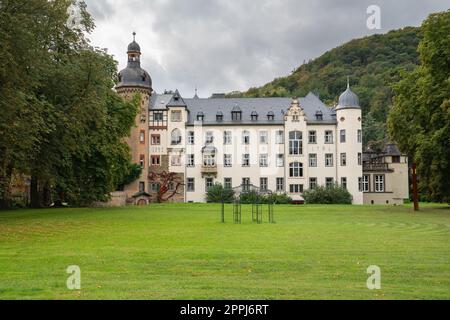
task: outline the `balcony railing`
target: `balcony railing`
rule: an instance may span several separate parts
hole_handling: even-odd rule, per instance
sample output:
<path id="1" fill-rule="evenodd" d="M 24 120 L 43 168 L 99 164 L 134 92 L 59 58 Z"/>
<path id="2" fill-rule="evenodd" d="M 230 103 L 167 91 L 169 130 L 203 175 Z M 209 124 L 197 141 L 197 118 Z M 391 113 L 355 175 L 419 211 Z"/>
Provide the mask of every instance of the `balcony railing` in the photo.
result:
<path id="1" fill-rule="evenodd" d="M 364 163 L 363 166 L 363 171 L 370 172 L 370 171 L 379 172 L 385 172 L 394 171 L 391 169 L 389 169 L 389 165 L 386 163 Z"/>
<path id="2" fill-rule="evenodd" d="M 201 168 L 202 176 L 212 175 L 216 176 L 217 174 L 217 165 L 209 165 L 203 164 Z"/>

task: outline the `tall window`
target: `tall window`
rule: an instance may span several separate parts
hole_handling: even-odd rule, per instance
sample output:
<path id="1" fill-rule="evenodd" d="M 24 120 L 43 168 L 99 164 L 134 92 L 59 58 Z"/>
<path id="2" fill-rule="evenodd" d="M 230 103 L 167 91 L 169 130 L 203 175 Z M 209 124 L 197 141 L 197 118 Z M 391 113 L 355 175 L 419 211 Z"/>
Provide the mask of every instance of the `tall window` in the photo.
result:
<path id="1" fill-rule="evenodd" d="M 315 131 L 309 131 L 309 144 L 316 144 L 317 142 L 317 132 Z"/>
<path id="2" fill-rule="evenodd" d="M 303 164 L 299 162 L 292 162 L 294 163 L 290 163 L 290 166 L 289 171 L 290 177 L 303 177 Z"/>
<path id="3" fill-rule="evenodd" d="M 171 144 L 174 145 L 180 145 L 182 140 L 181 131 L 178 129 L 174 129 L 171 134 Z"/>
<path id="4" fill-rule="evenodd" d="M 145 192 L 145 182 L 139 182 L 139 191 L 141 192 Z"/>
<path id="5" fill-rule="evenodd" d="M 357 132 L 357 141 L 358 143 L 362 143 L 362 130 L 359 129 Z"/>
<path id="6" fill-rule="evenodd" d="M 284 167 L 284 154 L 277 154 L 276 157 L 276 166 L 279 167 Z"/>
<path id="7" fill-rule="evenodd" d="M 328 167 L 333 167 L 333 154 L 325 154 L 325 166 Z"/>
<path id="8" fill-rule="evenodd" d="M 324 140 L 326 144 L 333 144 L 333 131 L 328 130 L 326 131 L 325 132 Z"/>
<path id="9" fill-rule="evenodd" d="M 192 145 L 196 144 L 195 143 L 195 135 L 194 131 L 189 131 L 187 134 L 187 144 Z"/>
<path id="10" fill-rule="evenodd" d="M 214 182 L 213 178 L 206 178 L 205 181 L 205 191 L 207 192 L 209 191 L 212 186 L 213 188 Z"/>
<path id="11" fill-rule="evenodd" d="M 140 131 L 139 140 L 141 144 L 145 144 L 145 131 L 143 130 Z"/>
<path id="12" fill-rule="evenodd" d="M 317 154 L 309 154 L 309 166 L 312 167 L 317 167 Z"/>
<path id="13" fill-rule="evenodd" d="M 276 178 L 276 191 L 279 192 L 285 191 L 284 190 L 284 178 L 280 177 L 282 178 Z"/>
<path id="14" fill-rule="evenodd" d="M 359 178 L 359 191 L 364 192 L 368 192 L 371 190 L 369 189 L 370 183 L 370 176 L 368 175 L 364 175 L 363 177 Z"/>
<path id="15" fill-rule="evenodd" d="M 289 133 L 289 151 L 290 155 L 300 155 L 303 153 L 302 146 L 302 133 L 299 131 L 293 131 Z"/>
<path id="16" fill-rule="evenodd" d="M 268 178 L 260 178 L 260 190 L 263 191 L 267 191 L 268 189 Z"/>
<path id="17" fill-rule="evenodd" d="M 173 110 L 172 112 L 171 110 L 171 121 L 174 122 L 181 122 L 182 118 L 182 114 L 181 111 L 177 111 Z"/>
<path id="18" fill-rule="evenodd" d="M 326 187 L 329 188 L 333 187 L 334 185 L 334 179 L 329 177 L 327 178 L 326 179 Z"/>
<path id="19" fill-rule="evenodd" d="M 244 167 L 249 167 L 250 165 L 250 154 L 243 154 L 243 158 L 242 165 Z"/>
<path id="20" fill-rule="evenodd" d="M 224 131 L 224 145 L 228 145 L 232 144 L 232 132 L 230 131 Z"/>
<path id="21" fill-rule="evenodd" d="M 161 112 L 155 112 L 154 115 L 154 120 L 155 122 L 159 122 L 163 121 L 164 117 L 163 113 Z"/>
<path id="22" fill-rule="evenodd" d="M 277 131 L 276 132 L 275 139 L 275 143 L 278 144 L 283 144 L 284 142 L 284 132 L 283 130 L 279 130 Z"/>
<path id="23" fill-rule="evenodd" d="M 384 175 L 374 175 L 375 192 L 384 192 L 385 190 L 385 186 Z"/>
<path id="24" fill-rule="evenodd" d="M 358 156 L 358 165 L 362 165 L 362 153 L 358 153 L 357 158 Z"/>
<path id="25" fill-rule="evenodd" d="M 250 178 L 249 178 L 245 177 L 247 178 L 242 178 L 242 188 L 244 191 L 248 191 L 250 188 Z"/>
<path id="26" fill-rule="evenodd" d="M 195 178 L 187 178 L 187 192 L 194 192 L 195 190 Z"/>
<path id="27" fill-rule="evenodd" d="M 159 134 L 157 135 L 151 135 L 151 144 L 154 145 L 160 145 L 161 141 L 160 135 Z"/>
<path id="28" fill-rule="evenodd" d="M 171 158 L 171 165 L 174 166 L 181 166 L 181 156 L 179 155 L 172 155 Z"/>
<path id="29" fill-rule="evenodd" d="M 232 167 L 232 155 L 230 154 L 224 154 L 224 167 Z"/>
<path id="30" fill-rule="evenodd" d="M 317 188 L 317 178 L 310 178 L 309 181 L 309 187 L 311 190 Z"/>
<path id="31" fill-rule="evenodd" d="M 140 158 L 139 163 L 142 169 L 145 165 L 145 155 L 140 155 Z"/>
<path id="32" fill-rule="evenodd" d="M 224 178 L 224 188 L 227 189 L 232 189 L 232 178 Z"/>
<path id="33" fill-rule="evenodd" d="M 205 142 L 206 144 L 210 144 L 214 142 L 214 138 L 213 133 L 212 131 L 207 131 L 206 134 L 205 138 Z"/>
<path id="34" fill-rule="evenodd" d="M 260 164 L 260 167 L 268 167 L 268 154 L 260 154 L 260 160 L 259 158 L 260 162 L 259 160 Z"/>
<path id="35" fill-rule="evenodd" d="M 151 158 L 151 165 L 154 166 L 159 166 L 160 164 L 160 156 L 158 155 L 152 155 Z"/>
<path id="36" fill-rule="evenodd" d="M 261 131 L 259 137 L 260 135 L 260 144 L 268 144 L 268 132 L 266 131 Z"/>
<path id="37" fill-rule="evenodd" d="M 186 166 L 189 167 L 194 167 L 195 165 L 195 159 L 194 154 L 188 154 L 187 157 Z"/>
<path id="38" fill-rule="evenodd" d="M 216 166 L 215 158 L 215 154 L 213 153 L 204 153 L 203 156 L 203 165 L 206 167 L 212 167 Z"/>
<path id="39" fill-rule="evenodd" d="M 345 143 L 346 141 L 346 130 L 340 130 L 340 143 Z"/>
<path id="40" fill-rule="evenodd" d="M 243 131 L 242 136 L 243 144 L 247 145 L 250 144 L 250 132 L 248 131 Z"/>
<path id="41" fill-rule="evenodd" d="M 302 193 L 303 191 L 303 185 L 301 184 L 291 184 L 290 187 L 290 193 L 295 194 Z"/>
<path id="42" fill-rule="evenodd" d="M 347 162 L 346 153 L 341 153 L 340 156 L 340 165 L 342 166 L 346 166 L 347 164 Z"/>
<path id="43" fill-rule="evenodd" d="M 341 187 L 345 189 L 347 189 L 347 179 L 346 177 L 342 177 L 341 180 Z"/>

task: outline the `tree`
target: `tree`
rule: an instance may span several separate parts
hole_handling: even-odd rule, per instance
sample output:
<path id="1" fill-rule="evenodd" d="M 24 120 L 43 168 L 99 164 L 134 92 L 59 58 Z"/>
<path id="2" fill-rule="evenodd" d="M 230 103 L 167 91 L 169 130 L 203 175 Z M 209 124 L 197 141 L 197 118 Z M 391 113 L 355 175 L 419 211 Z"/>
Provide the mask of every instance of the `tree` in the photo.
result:
<path id="1" fill-rule="evenodd" d="M 171 172 L 163 171 L 159 173 L 153 172 L 149 174 L 149 179 L 151 183 L 155 183 L 159 185 L 159 188 L 157 192 L 157 202 L 160 203 L 167 201 L 171 199 L 180 192 L 180 190 L 184 184 L 183 180 L 177 173 Z"/>
<path id="2" fill-rule="evenodd" d="M 388 128 L 391 138 L 399 144 L 400 149 L 411 157 L 417 165 L 417 171 L 419 178 L 419 188 L 430 200 L 439 201 L 450 201 L 450 79 L 449 75 L 450 61 L 450 10 L 445 12 L 431 15 L 422 24 L 423 39 L 419 46 L 421 64 L 411 73 L 403 72 L 401 81 L 394 86 L 395 95 L 394 104 L 388 119 Z"/>

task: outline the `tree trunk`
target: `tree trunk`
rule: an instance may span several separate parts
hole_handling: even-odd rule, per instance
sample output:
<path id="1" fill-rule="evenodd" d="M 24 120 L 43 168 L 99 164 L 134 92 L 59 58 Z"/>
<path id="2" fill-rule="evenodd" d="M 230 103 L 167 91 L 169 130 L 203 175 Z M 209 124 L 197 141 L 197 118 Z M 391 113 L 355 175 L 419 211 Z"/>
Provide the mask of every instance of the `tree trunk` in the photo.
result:
<path id="1" fill-rule="evenodd" d="M 11 182 L 13 170 L 13 168 L 10 164 L 7 168 L 4 176 L 0 176 L 1 186 L 2 194 L 1 192 L 0 205 L 0 209 L 10 209 L 12 204 L 11 201 Z"/>
<path id="2" fill-rule="evenodd" d="M 39 181 L 36 175 L 34 174 L 33 173 L 31 177 L 30 190 L 30 198 L 31 202 L 30 204 L 31 208 L 40 208 L 41 206 L 40 200 L 39 185 Z"/>

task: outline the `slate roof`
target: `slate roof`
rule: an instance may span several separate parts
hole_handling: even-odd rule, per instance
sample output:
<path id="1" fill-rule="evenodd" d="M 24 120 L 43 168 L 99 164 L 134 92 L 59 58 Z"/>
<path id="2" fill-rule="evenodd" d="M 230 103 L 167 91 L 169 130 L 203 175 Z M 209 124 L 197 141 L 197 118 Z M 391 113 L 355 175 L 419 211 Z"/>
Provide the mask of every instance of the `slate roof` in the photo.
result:
<path id="1" fill-rule="evenodd" d="M 277 125 L 284 124 L 284 116 L 292 102 L 291 98 L 195 98 L 191 99 L 183 99 L 189 112 L 188 125 L 193 125 L 197 118 L 197 114 L 201 112 L 204 114 L 204 118 L 203 125 L 236 125 L 249 124 L 268 125 L 275 124 Z M 309 93 L 307 96 L 299 99 L 300 105 L 304 110 L 310 124 L 336 124 L 336 119 L 332 109 L 328 107 L 313 93 Z M 150 99 L 149 110 L 156 110 L 166 109 L 171 103 L 174 93 L 168 94 L 158 94 L 154 93 Z M 237 110 L 238 107 L 242 113 L 242 121 L 232 121 L 231 114 L 232 110 Z M 257 121 L 252 121 L 251 115 L 255 110 L 259 116 Z M 223 116 L 223 121 L 217 121 L 216 116 L 218 112 L 222 112 Z M 323 115 L 323 120 L 316 120 L 316 114 L 319 110 Z M 268 120 L 267 115 L 271 113 L 274 115 L 274 120 Z"/>

